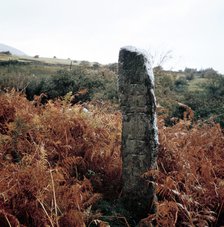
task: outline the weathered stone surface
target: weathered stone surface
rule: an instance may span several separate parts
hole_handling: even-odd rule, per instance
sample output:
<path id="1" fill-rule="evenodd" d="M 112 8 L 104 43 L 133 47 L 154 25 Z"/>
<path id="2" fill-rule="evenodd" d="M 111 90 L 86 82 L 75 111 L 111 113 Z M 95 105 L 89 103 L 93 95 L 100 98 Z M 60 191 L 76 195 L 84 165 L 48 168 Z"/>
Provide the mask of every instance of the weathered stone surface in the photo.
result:
<path id="1" fill-rule="evenodd" d="M 125 47 L 120 50 L 119 57 L 119 69 L 118 86 L 120 102 L 123 117 L 122 126 L 122 150 L 123 170 L 122 174 L 123 180 L 123 193 L 130 205 L 135 207 L 136 212 L 149 212 L 149 208 L 154 198 L 153 188 L 152 184 L 148 184 L 145 180 L 140 177 L 150 168 L 155 168 L 158 145 L 158 134 L 156 124 L 156 102 L 154 92 L 154 78 L 152 70 L 145 54 L 132 47 Z"/>

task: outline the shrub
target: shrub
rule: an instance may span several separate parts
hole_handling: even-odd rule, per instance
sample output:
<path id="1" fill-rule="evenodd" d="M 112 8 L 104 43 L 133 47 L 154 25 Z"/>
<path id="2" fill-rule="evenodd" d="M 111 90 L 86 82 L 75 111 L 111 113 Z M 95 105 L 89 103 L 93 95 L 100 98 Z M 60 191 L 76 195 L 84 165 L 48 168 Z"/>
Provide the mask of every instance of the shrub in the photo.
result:
<path id="1" fill-rule="evenodd" d="M 177 79 L 176 79 L 174 83 L 175 89 L 177 91 L 179 91 L 184 92 L 182 91 L 186 90 L 186 88 L 188 84 L 187 79 L 185 77 L 181 77 Z"/>

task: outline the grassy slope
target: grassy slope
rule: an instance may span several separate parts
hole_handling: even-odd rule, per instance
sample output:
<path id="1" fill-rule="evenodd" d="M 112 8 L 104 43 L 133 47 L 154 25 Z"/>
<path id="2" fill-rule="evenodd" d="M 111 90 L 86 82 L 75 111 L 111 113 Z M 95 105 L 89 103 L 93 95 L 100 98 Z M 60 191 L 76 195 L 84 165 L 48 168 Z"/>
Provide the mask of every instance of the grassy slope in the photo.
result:
<path id="1" fill-rule="evenodd" d="M 29 56 L 20 56 L 10 55 L 0 54 L 0 61 L 19 60 L 17 61 L 24 62 L 39 62 L 49 64 L 56 64 L 69 65 L 71 64 L 71 60 L 69 59 L 65 59 L 49 58 L 44 58 L 42 57 L 36 58 Z"/>
<path id="2" fill-rule="evenodd" d="M 44 57 L 40 57 L 36 58 L 31 56 L 20 56 L 10 55 L 0 54 L 0 61 L 5 61 L 16 60 L 20 62 L 40 63 L 52 65 L 71 65 L 71 61 L 72 63 L 72 65 L 78 65 L 85 61 L 79 61 L 68 59 L 50 58 Z M 94 63 L 89 62 L 90 66 L 94 64 Z"/>
<path id="3" fill-rule="evenodd" d="M 46 64 L 53 67 L 57 65 L 58 66 L 67 66 L 65 65 L 70 66 L 72 62 L 72 65 L 78 65 L 83 61 L 74 61 L 70 59 L 64 59 L 50 58 L 46 58 L 42 57 L 36 58 L 29 56 L 19 56 L 11 55 L 13 56 L 8 55 L 0 54 L 0 61 L 3 61 L 16 60 L 20 62 L 29 62 L 35 64 L 35 63 L 39 63 L 44 65 Z M 198 90 L 202 90 L 201 85 L 201 83 L 208 81 L 206 80 L 208 79 L 204 78 L 195 77 L 193 80 L 189 81 L 189 90 L 192 91 Z M 185 74 L 183 73 L 168 71 L 166 71 L 167 76 L 168 76 L 175 80 L 181 77 L 185 76 Z M 94 63 L 88 63 L 91 65 Z"/>
<path id="4" fill-rule="evenodd" d="M 197 77 L 193 79 L 194 80 L 189 81 L 189 85 L 188 87 L 189 91 L 199 91 L 203 90 L 203 88 L 202 84 L 207 82 L 209 80 L 206 78 L 201 78 Z"/>

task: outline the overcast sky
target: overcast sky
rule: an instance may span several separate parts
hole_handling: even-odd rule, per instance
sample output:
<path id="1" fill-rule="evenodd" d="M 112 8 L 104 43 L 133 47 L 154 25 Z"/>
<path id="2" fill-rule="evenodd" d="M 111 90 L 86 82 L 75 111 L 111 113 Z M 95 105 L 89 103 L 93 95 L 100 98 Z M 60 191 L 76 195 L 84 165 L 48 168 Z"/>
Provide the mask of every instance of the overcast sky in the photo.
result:
<path id="1" fill-rule="evenodd" d="M 221 73 L 224 73 L 224 0 L 0 0 L 0 42 L 14 47 L 21 50 L 31 56 L 38 54 L 46 57 L 71 58 L 75 60 L 83 60 L 94 61 L 102 63 L 108 63 L 117 62 L 120 47 L 128 45 L 133 45 L 150 51 L 154 55 L 163 53 L 172 50 L 172 58 L 163 67 L 173 69 L 183 69 L 186 67 L 190 67 L 199 69 L 212 67 Z"/>

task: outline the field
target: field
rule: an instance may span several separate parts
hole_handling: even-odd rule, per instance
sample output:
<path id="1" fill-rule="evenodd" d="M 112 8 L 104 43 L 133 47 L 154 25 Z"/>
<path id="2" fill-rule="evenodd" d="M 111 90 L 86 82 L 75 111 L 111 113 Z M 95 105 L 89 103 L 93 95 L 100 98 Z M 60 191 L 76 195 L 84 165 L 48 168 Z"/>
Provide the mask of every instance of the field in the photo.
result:
<path id="1" fill-rule="evenodd" d="M 18 56 L 12 55 L 0 54 L 0 61 L 10 61 L 16 60 L 20 62 L 37 62 L 54 65 L 60 64 L 61 65 L 69 65 L 71 64 L 71 60 L 69 59 L 64 59 L 50 58 L 38 57 L 24 56 Z"/>
<path id="2" fill-rule="evenodd" d="M 55 56 L 52 58 L 43 57 L 39 57 L 38 55 L 33 57 L 29 56 L 20 56 L 1 54 L 0 52 L 0 61 L 16 61 L 28 63 L 34 63 L 47 64 L 52 66 L 57 65 L 63 66 L 64 65 L 70 66 L 71 64 L 74 65 L 84 64 L 87 61 L 83 61 L 71 60 L 70 58 L 66 59 L 62 59 L 58 58 Z M 90 65 L 92 65 L 95 63 L 91 63 L 89 62 Z"/>

